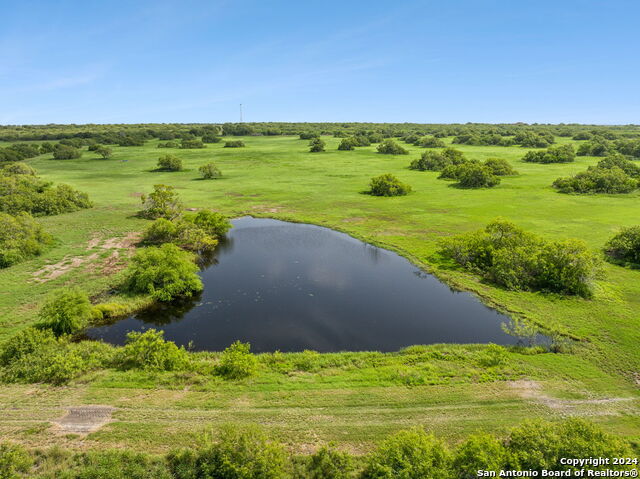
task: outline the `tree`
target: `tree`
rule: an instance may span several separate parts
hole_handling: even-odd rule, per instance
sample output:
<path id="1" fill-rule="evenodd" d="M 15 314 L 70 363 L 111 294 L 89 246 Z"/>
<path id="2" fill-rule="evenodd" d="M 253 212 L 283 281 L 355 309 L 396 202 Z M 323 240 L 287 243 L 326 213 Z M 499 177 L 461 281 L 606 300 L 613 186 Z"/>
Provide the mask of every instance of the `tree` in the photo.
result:
<path id="1" fill-rule="evenodd" d="M 57 144 L 53 152 L 53 158 L 57 160 L 76 159 L 80 158 L 82 155 L 82 151 L 72 146 L 63 145 Z"/>
<path id="2" fill-rule="evenodd" d="M 445 144 L 442 140 L 437 138 L 433 136 L 428 136 L 428 135 L 417 139 L 414 143 L 417 147 L 418 146 L 425 148 L 445 148 Z"/>
<path id="3" fill-rule="evenodd" d="M 513 169 L 511 165 L 507 160 L 498 158 L 489 158 L 484 162 L 484 166 L 488 167 L 494 175 L 499 176 L 511 176 L 516 175 L 519 173 Z"/>
<path id="4" fill-rule="evenodd" d="M 403 154 L 409 154 L 408 150 L 399 145 L 391 139 L 387 139 L 378 145 L 377 149 L 378 153 L 385 154 L 398 155 Z"/>
<path id="5" fill-rule="evenodd" d="M 112 149 L 102 146 L 101 146 L 94 151 L 104 159 L 107 159 L 111 157 L 113 153 Z"/>
<path id="6" fill-rule="evenodd" d="M 370 182 L 370 194 L 376 196 L 400 196 L 408 194 L 411 190 L 410 186 L 402 182 L 392 174 L 388 173 L 389 174 L 384 174 L 377 177 L 373 177 Z"/>
<path id="7" fill-rule="evenodd" d="M 161 184 L 158 184 L 154 186 L 154 191 L 148 195 L 142 195 L 141 200 L 143 205 L 143 209 L 140 213 L 141 216 L 151 219 L 163 218 L 172 219 L 180 215 L 183 206 L 178 196 L 173 187 Z"/>
<path id="8" fill-rule="evenodd" d="M 304 140 L 309 140 L 320 137 L 320 134 L 317 132 L 307 131 L 299 134 L 299 139 Z"/>
<path id="9" fill-rule="evenodd" d="M 630 193 L 639 187 L 639 181 L 629 176 L 620 167 L 614 166 L 610 168 L 594 167 L 590 167 L 587 171 L 581 172 L 572 177 L 559 178 L 554 181 L 553 187 L 564 193 L 574 193 L 581 194 L 598 193 L 619 194 Z"/>
<path id="10" fill-rule="evenodd" d="M 474 479 L 478 477 L 477 471 L 481 470 L 490 471 L 498 471 L 503 470 L 507 460 L 507 451 L 500 441 L 488 434 L 476 434 L 469 436 L 457 449 L 452 464 L 452 469 L 454 472 L 454 477 L 461 479 Z"/>
<path id="11" fill-rule="evenodd" d="M 136 368 L 146 370 L 168 371 L 177 370 L 185 366 L 189 361 L 188 354 L 184 348 L 180 348 L 173 342 L 164 340 L 164 332 L 152 329 L 142 332 L 131 331 L 127 334 L 126 345 L 118 353 L 117 362 L 124 369 Z"/>
<path id="12" fill-rule="evenodd" d="M 540 151 L 529 151 L 521 160 L 525 162 L 546 163 L 563 163 L 574 162 L 576 154 L 572 144 L 567 144 L 556 147 L 551 147 L 546 150 Z"/>
<path id="13" fill-rule="evenodd" d="M 347 151 L 354 150 L 357 145 L 358 147 L 358 143 L 357 140 L 352 137 L 350 137 L 342 139 L 337 149 L 343 151 Z"/>
<path id="14" fill-rule="evenodd" d="M 31 215 L 26 212 L 22 212 L 14 216 L 0 212 L 0 268 L 4 268 L 41 254 L 47 246 L 53 242 L 53 238 L 49 234 L 45 232 L 43 227 L 33 219 Z"/>
<path id="15" fill-rule="evenodd" d="M 500 178 L 494 175 L 492 171 L 489 167 L 473 163 L 467 163 L 462 165 L 458 166 L 457 174 L 458 184 L 461 188 L 488 188 L 496 186 L 500 183 Z"/>
<path id="16" fill-rule="evenodd" d="M 195 258 L 193 254 L 182 250 L 173 244 L 167 243 L 157 247 L 149 247 L 138 250 L 133 257 L 127 272 L 127 290 L 136 293 L 148 294 L 158 301 L 169 301 L 182 297 L 191 297 L 194 293 L 203 290 L 203 285 L 197 274 L 198 266 L 194 263 Z"/>
<path id="17" fill-rule="evenodd" d="M 325 150 L 325 143 L 322 139 L 318 138 L 314 138 L 310 141 L 309 145 L 310 147 L 309 151 L 312 152 L 324 152 Z"/>
<path id="18" fill-rule="evenodd" d="M 620 232 L 613 236 L 606 244 L 604 248 L 606 255 L 612 260 L 633 265 L 640 265 L 640 226 L 631 226 L 633 227 L 622 228 Z"/>
<path id="19" fill-rule="evenodd" d="M 42 307 L 39 312 L 40 323 L 38 323 L 38 327 L 45 329 L 49 329 L 57 336 L 76 333 L 84 328 L 92 317 L 93 309 L 88 297 L 87 293 L 77 288 L 63 288 L 50 296 Z"/>
<path id="20" fill-rule="evenodd" d="M 36 176 L 36 170 L 28 164 L 20 162 L 16 162 L 4 166 L 1 171 L 2 174 L 11 175 L 23 175 Z"/>
<path id="21" fill-rule="evenodd" d="M 218 169 L 214 163 L 208 163 L 199 167 L 199 171 L 204 179 L 213 179 L 220 178 L 222 175 L 221 171 Z"/>
<path id="22" fill-rule="evenodd" d="M 184 220 L 191 222 L 204 230 L 209 234 L 215 237 L 220 237 L 225 235 L 233 226 L 229 220 L 225 215 L 209 210 L 202 210 L 193 215 L 186 215 Z"/>
<path id="23" fill-rule="evenodd" d="M 180 171 L 183 169 L 182 160 L 174 155 L 163 155 L 158 160 L 158 169 L 164 171 Z"/>
<path id="24" fill-rule="evenodd" d="M 306 469 L 308 479 L 351 479 L 354 466 L 352 458 L 348 453 L 340 451 L 331 445 L 324 446 L 310 456 Z"/>
<path id="25" fill-rule="evenodd" d="M 407 479 L 446 478 L 450 476 L 450 454 L 443 442 L 421 429 L 416 428 L 398 432 L 383 442 L 374 452 L 369 455 L 365 468 L 362 474 L 362 479 L 394 479 L 398 478 Z"/>

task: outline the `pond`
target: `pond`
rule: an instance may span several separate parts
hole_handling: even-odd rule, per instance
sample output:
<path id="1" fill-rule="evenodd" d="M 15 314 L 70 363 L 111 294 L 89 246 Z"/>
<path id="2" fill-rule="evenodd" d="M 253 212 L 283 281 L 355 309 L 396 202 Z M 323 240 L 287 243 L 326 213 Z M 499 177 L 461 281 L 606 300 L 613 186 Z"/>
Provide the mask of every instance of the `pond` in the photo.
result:
<path id="1" fill-rule="evenodd" d="M 182 303 L 159 304 L 113 324 L 89 329 L 88 337 L 122 345 L 128 331 L 141 331 L 151 328 L 163 329 L 167 339 L 186 346 L 190 343 L 195 350 L 221 350 L 236 340 L 249 341 L 254 352 L 315 350 L 322 352 L 374 350 L 391 352 L 413 344 L 454 343 L 483 343 L 514 344 L 518 340 L 502 332 L 501 323 L 509 322 L 509 318 L 485 306 L 472 294 L 453 290 L 396 253 L 367 244 L 342 233 L 318 226 L 247 217 L 233 220 L 234 227 L 200 272 L 205 290 L 197 297 Z"/>

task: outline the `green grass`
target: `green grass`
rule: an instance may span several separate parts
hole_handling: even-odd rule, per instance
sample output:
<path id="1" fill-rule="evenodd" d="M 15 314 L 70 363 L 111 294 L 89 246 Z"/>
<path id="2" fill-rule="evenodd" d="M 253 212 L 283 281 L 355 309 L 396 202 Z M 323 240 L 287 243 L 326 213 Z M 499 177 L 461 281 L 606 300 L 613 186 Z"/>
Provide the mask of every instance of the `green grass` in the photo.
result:
<path id="1" fill-rule="evenodd" d="M 210 144 L 203 150 L 157 149 L 155 140 L 142 147 L 114 148 L 114 157 L 105 161 L 86 151 L 82 159 L 54 161 L 49 154 L 28 161 L 47 180 L 66 183 L 89 193 L 96 206 L 90 210 L 41 219 L 58 243 L 42 256 L 0 272 L 0 340 L 36 320 L 35 312 L 48 292 L 63 285 L 77 284 L 97 295 L 119 281 L 119 275 L 104 275 L 100 265 L 112 251 L 86 247 L 94 236 L 104 240 L 140 230 L 148 223 L 133 216 L 140 206 L 139 194 L 149 192 L 157 182 L 175 186 L 188 207 L 211 208 L 233 216 L 248 214 L 323 225 L 397 251 L 452 285 L 478 294 L 486 303 L 582 341 L 574 356 L 548 354 L 523 357 L 507 377 L 464 377 L 464 365 L 454 367 L 456 382 L 437 366 L 434 381 L 410 388 L 369 369 L 335 370 L 333 375 L 313 373 L 290 376 L 264 374 L 246 384 L 210 382 L 210 386 L 185 383 L 183 394 L 160 378 L 112 371 L 93 374 L 65 389 L 4 385 L 0 405 L 18 404 L 34 412 L 34 419 L 4 420 L 0 432 L 32 444 L 48 440 L 49 432 L 22 434 L 39 421 L 53 419 L 66 404 L 97 403 L 118 404 L 117 421 L 89 437 L 102 444 L 150 444 L 159 450 L 212 423 L 254 421 L 265 424 L 285 440 L 302 444 L 334 440 L 358 450 L 396 428 L 422 422 L 454 439 L 475 428 L 501 428 L 530 416 L 553 417 L 568 413 L 517 395 L 504 379 L 528 377 L 541 381 L 544 393 L 561 398 L 618 397 L 638 394 L 635 379 L 640 370 L 640 271 L 609 265 L 592 300 L 502 290 L 482 282 L 470 274 L 451 268 L 437 254 L 437 241 L 442 237 L 480 228 L 499 215 L 549 239 L 582 238 L 596 251 L 622 226 L 639 224 L 640 194 L 573 196 L 556 193 L 550 185 L 557 177 L 571 175 L 597 162 L 598 158 L 578 157 L 576 163 L 543 165 L 520 162 L 525 148 L 456 146 L 469 157 L 481 160 L 491 157 L 506 158 L 521 175 L 506 178 L 494 189 L 460 190 L 437 178 L 438 173 L 411 171 L 407 167 L 424 149 L 406 145 L 411 155 L 392 156 L 376 154 L 374 145 L 354 151 L 336 151 L 340 138 L 326 138 L 327 152 L 308 153 L 308 142 L 292 137 L 245 137 L 246 148 L 223 148 L 223 144 Z M 614 430 L 638 437 L 637 402 L 599 406 L 583 405 L 572 408 Z M 414 188 L 406 197 L 378 198 L 363 194 L 371 177 L 390 172 Z M 97 257 L 45 283 L 33 282 L 33 272 L 65 258 L 86 258 L 97 252 Z M 169 153 L 183 158 L 185 172 L 153 172 L 159 156 Z M 225 176 L 220 180 L 200 181 L 197 167 L 213 160 Z M 156 409 L 165 411 L 156 419 Z"/>

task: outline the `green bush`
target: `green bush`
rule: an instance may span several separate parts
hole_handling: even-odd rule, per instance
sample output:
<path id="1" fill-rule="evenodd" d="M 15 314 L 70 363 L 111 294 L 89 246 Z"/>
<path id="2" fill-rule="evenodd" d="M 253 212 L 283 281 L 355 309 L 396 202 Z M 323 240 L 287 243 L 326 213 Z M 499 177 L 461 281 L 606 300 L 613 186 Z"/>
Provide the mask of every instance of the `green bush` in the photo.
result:
<path id="1" fill-rule="evenodd" d="M 232 148 L 245 147 L 245 143 L 241 140 L 229 140 L 231 141 L 226 141 L 224 145 L 225 148 Z"/>
<path id="2" fill-rule="evenodd" d="M 588 194 L 593 193 L 622 194 L 631 192 L 638 188 L 639 181 L 627 175 L 623 170 L 616 166 L 611 168 L 591 167 L 586 171 L 581 172 L 572 177 L 559 178 L 554 181 L 553 187 L 564 193 Z"/>
<path id="3" fill-rule="evenodd" d="M 217 368 L 217 373 L 228 379 L 240 379 L 254 375 L 256 373 L 258 363 L 257 359 L 250 351 L 250 343 L 244 343 L 236 341 L 222 352 L 220 359 L 220 363 Z"/>
<path id="4" fill-rule="evenodd" d="M 343 151 L 347 151 L 354 150 L 357 145 L 358 147 L 358 143 L 356 139 L 352 137 L 350 137 L 342 139 L 337 149 Z"/>
<path id="5" fill-rule="evenodd" d="M 214 163 L 208 163 L 199 167 L 199 171 L 201 174 L 203 179 L 211 179 L 220 178 L 222 175 L 221 171 L 217 167 Z"/>
<path id="6" fill-rule="evenodd" d="M 50 295 L 47 300 L 41 308 L 39 314 L 40 321 L 37 326 L 42 329 L 49 329 L 57 336 L 73 334 L 85 328 L 92 317 L 93 313 L 93 308 L 89 300 L 87 293 L 77 288 L 63 288 Z"/>
<path id="7" fill-rule="evenodd" d="M 163 155 L 158 160 L 158 170 L 167 171 L 180 171 L 183 169 L 182 160 L 174 155 Z"/>
<path id="8" fill-rule="evenodd" d="M 281 445 L 269 441 L 261 430 L 254 426 L 242 429 L 234 428 L 227 426 L 223 430 L 219 441 L 194 453 L 187 451 L 180 451 L 170 454 L 168 459 L 169 467 L 173 475 L 178 479 L 284 479 L 286 475 L 286 454 Z"/>
<path id="9" fill-rule="evenodd" d="M 440 171 L 451 165 L 460 165 L 469 162 L 461 151 L 450 147 L 440 152 L 430 151 L 425 151 L 420 158 L 411 162 L 410 169 L 425 171 Z"/>
<path id="10" fill-rule="evenodd" d="M 590 251 L 584 242 L 577 240 L 567 240 L 550 242 L 525 231 L 502 219 L 496 219 L 483 230 L 456 236 L 442 240 L 440 244 L 442 254 L 452 259 L 467 269 L 481 274 L 493 282 L 513 290 L 539 290 L 586 297 L 591 296 L 593 283 L 602 273 L 601 260 Z"/>
<path id="11" fill-rule="evenodd" d="M 0 366 L 6 366 L 13 362 L 31 354 L 44 350 L 57 343 L 57 339 L 51 330 L 41 330 L 33 327 L 29 327 L 15 335 L 0 345 Z"/>
<path id="12" fill-rule="evenodd" d="M 498 158 L 488 158 L 483 164 L 490 169 L 494 175 L 499 176 L 512 176 L 519 174 L 512 167 L 510 163 L 506 160 Z"/>
<path id="13" fill-rule="evenodd" d="M 150 329 L 142 333 L 133 331 L 127 334 L 126 345 L 117 353 L 116 361 L 119 366 L 124 369 L 132 369 L 134 368 L 146 370 L 167 371 L 183 369 L 189 363 L 189 357 L 184 348 L 180 348 L 173 342 L 164 340 L 163 336 L 164 332 Z"/>
<path id="14" fill-rule="evenodd" d="M 183 149 L 199 149 L 206 148 L 206 146 L 202 140 L 198 139 L 184 139 L 181 141 L 180 148 Z"/>
<path id="15" fill-rule="evenodd" d="M 22 212 L 14 216 L 0 212 L 0 268 L 4 268 L 41 254 L 45 249 L 49 245 L 53 242 L 53 238 L 44 231 L 43 227 L 32 218 L 30 214 L 26 212 Z"/>
<path id="16" fill-rule="evenodd" d="M 340 451 L 331 446 L 324 446 L 315 453 L 309 457 L 306 469 L 306 479 L 351 479 L 354 469 L 353 459 L 348 453 Z"/>
<path id="17" fill-rule="evenodd" d="M 162 218 L 156 219 L 144 232 L 142 238 L 143 243 L 152 244 L 172 243 L 186 250 L 200 252 L 213 250 L 218 243 L 217 237 L 224 234 L 230 226 L 228 220 L 222 215 L 204 210 L 195 215 L 185 215 L 182 219 L 169 220 Z"/>
<path id="18" fill-rule="evenodd" d="M 411 190 L 410 186 L 402 182 L 392 174 L 388 173 L 389 174 L 384 174 L 377 177 L 373 177 L 370 182 L 370 194 L 376 196 L 398 196 L 407 195 Z"/>
<path id="19" fill-rule="evenodd" d="M 128 290 L 134 293 L 150 294 L 153 298 L 159 301 L 169 301 L 182 297 L 191 297 L 194 293 L 203 290 L 203 285 L 197 274 L 199 268 L 194 262 L 195 258 L 193 254 L 182 250 L 173 244 L 168 243 L 157 247 L 149 247 L 138 250 L 133 257 L 127 272 L 126 286 Z"/>
<path id="20" fill-rule="evenodd" d="M 95 315 L 100 319 L 117 318 L 127 315 L 132 312 L 130 307 L 128 305 L 119 303 L 101 303 L 94 306 Z"/>
<path id="21" fill-rule="evenodd" d="M 312 152 L 324 152 L 325 150 L 325 143 L 322 139 L 318 138 L 313 138 L 309 143 L 309 147 L 310 147 L 309 151 Z"/>
<path id="22" fill-rule="evenodd" d="M 110 158 L 113 154 L 113 152 L 111 148 L 103 147 L 105 146 L 101 146 L 97 148 L 94 151 L 104 159 L 106 159 Z"/>
<path id="23" fill-rule="evenodd" d="M 20 162 L 16 162 L 4 166 L 1 171 L 2 174 L 11 175 L 23 175 L 36 176 L 36 170 L 28 164 Z"/>
<path id="24" fill-rule="evenodd" d="M 440 139 L 433 136 L 424 136 L 418 139 L 413 143 L 417 146 L 425 148 L 445 148 L 446 144 Z"/>
<path id="25" fill-rule="evenodd" d="M 202 210 L 193 215 L 185 215 L 185 220 L 191 222 L 206 231 L 210 235 L 217 237 L 224 236 L 233 226 L 226 215 L 209 210 Z"/>
<path id="26" fill-rule="evenodd" d="M 159 142 L 157 146 L 159 148 L 177 148 L 180 146 L 177 142 L 173 141 L 169 141 L 162 143 L 163 142 Z"/>
<path id="27" fill-rule="evenodd" d="M 501 442 L 494 437 L 488 434 L 475 434 L 470 436 L 456 449 L 452 463 L 453 477 L 460 479 L 474 479 L 478 477 L 477 471 L 481 470 L 498 472 L 504 469 L 507 461 L 507 451 Z"/>
<path id="28" fill-rule="evenodd" d="M 491 169 L 488 167 L 474 163 L 465 163 L 457 167 L 457 172 L 456 177 L 458 181 L 457 185 L 462 188 L 488 188 L 496 186 L 500 183 L 500 178 L 493 174 Z"/>
<path id="29" fill-rule="evenodd" d="M 299 134 L 299 139 L 302 140 L 310 140 L 315 138 L 319 138 L 320 134 L 317 132 L 307 131 Z"/>
<path id="30" fill-rule="evenodd" d="M 634 227 L 623 228 L 607 242 L 604 248 L 606 255 L 613 260 L 634 265 L 640 265 L 640 226 L 632 226 Z"/>
<path id="31" fill-rule="evenodd" d="M 144 453 L 122 450 L 109 450 L 107 451 L 89 451 L 76 454 L 65 468 L 56 475 L 56 479 L 173 479 L 163 460 L 154 458 Z"/>
<path id="32" fill-rule="evenodd" d="M 0 479 L 19 479 L 29 472 L 33 463 L 33 460 L 27 451 L 20 445 L 7 442 L 2 442 L 0 445 Z"/>
<path id="33" fill-rule="evenodd" d="M 139 214 L 144 217 L 150 219 L 164 218 L 169 219 L 173 219 L 180 215 L 183 205 L 173 187 L 161 184 L 158 184 L 154 186 L 154 191 L 148 195 L 142 195 L 141 200 L 143 205 L 143 209 Z"/>
<path id="34" fill-rule="evenodd" d="M 439 441 L 432 435 L 426 433 L 421 429 L 415 428 L 410 430 L 400 431 L 383 442 L 367 459 L 367 463 L 362 474 L 362 479 L 394 479 L 398 478 L 407 479 L 446 478 L 450 476 L 450 454 L 443 442 Z"/>
<path id="35" fill-rule="evenodd" d="M 80 158 L 82 155 L 82 151 L 76 147 L 59 144 L 54 148 L 53 154 L 53 158 L 57 160 L 76 159 Z"/>
<path id="36" fill-rule="evenodd" d="M 480 354 L 479 361 L 480 365 L 486 367 L 493 367 L 502 365 L 506 363 L 508 359 L 508 354 L 506 349 L 502 346 L 494 344 L 489 344 Z"/>
<path id="37" fill-rule="evenodd" d="M 1 371 L 0 379 L 5 382 L 30 383 L 48 383 L 56 385 L 64 384 L 79 375 L 90 367 L 90 363 L 77 352 L 68 342 L 59 341 L 54 343 L 46 343 L 32 353 L 23 355 L 14 360 Z"/>
<path id="38" fill-rule="evenodd" d="M 521 160 L 525 162 L 545 163 L 566 163 L 575 161 L 576 152 L 571 144 L 567 144 L 556 147 L 551 147 L 543 151 L 529 151 Z"/>
<path id="39" fill-rule="evenodd" d="M 212 134 L 206 134 L 208 135 L 203 135 L 202 140 L 205 143 L 218 143 L 222 141 L 222 138 L 216 135 Z"/>
<path id="40" fill-rule="evenodd" d="M 390 139 L 386 139 L 378 145 L 377 149 L 378 153 L 384 154 L 399 155 L 403 155 L 410 153 L 406 149 L 399 145 L 394 141 Z"/>

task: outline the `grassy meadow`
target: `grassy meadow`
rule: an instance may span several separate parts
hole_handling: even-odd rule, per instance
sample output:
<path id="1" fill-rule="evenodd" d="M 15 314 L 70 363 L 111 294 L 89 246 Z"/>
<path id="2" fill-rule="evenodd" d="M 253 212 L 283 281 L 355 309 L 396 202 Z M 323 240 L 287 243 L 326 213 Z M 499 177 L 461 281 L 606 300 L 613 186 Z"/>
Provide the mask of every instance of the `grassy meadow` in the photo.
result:
<path id="1" fill-rule="evenodd" d="M 280 373 L 267 366 L 270 354 L 259 359 L 265 365 L 256 377 L 236 382 L 194 379 L 187 374 L 104 371 L 94 372 L 66 386 L 4 385 L 0 389 L 0 435 L 34 446 L 62 444 L 72 447 L 141 446 L 156 451 L 196 442 L 199 432 L 226 422 L 258 422 L 298 452 L 331 441 L 356 452 L 364 452 L 388 433 L 413 425 L 422 424 L 452 441 L 477 430 L 500 431 L 529 417 L 559 418 L 574 415 L 587 416 L 609 430 L 640 441 L 640 353 L 640 271 L 607 264 L 593 299 L 505 290 L 491 285 L 441 259 L 436 250 L 439 238 L 481 228 L 499 215 L 548 239 L 581 238 L 596 252 L 620 227 L 640 224 L 640 193 L 609 195 L 564 195 L 550 187 L 556 178 L 577 173 L 598 162 L 598 157 L 579 157 L 570 164 L 538 164 L 521 162 L 527 148 L 454 145 L 472 159 L 506 158 L 520 174 L 504 178 L 496 188 L 464 190 L 437 178 L 438 173 L 408 170 L 409 163 L 425 149 L 405 144 L 410 155 L 377 155 L 376 145 L 338 152 L 339 138 L 325 137 L 327 152 L 308 153 L 308 142 L 291 136 L 269 137 L 243 137 L 246 148 L 223 148 L 223 143 L 209 144 L 204 150 L 158 149 L 156 139 L 140 147 L 113 147 L 113 158 L 105 159 L 85 150 L 80 160 L 52 160 L 50 153 L 27 161 L 43 178 L 88 192 L 95 206 L 91 209 L 38 219 L 55 238 L 57 243 L 40 257 L 0 270 L 0 341 L 36 321 L 38 307 L 50 291 L 66 285 L 80 285 L 98 299 L 119 282 L 132 237 L 149 223 L 134 216 L 140 208 L 140 196 L 159 183 L 175 186 L 187 208 L 210 208 L 232 216 L 253 215 L 321 225 L 339 230 L 371 243 L 395 250 L 452 286 L 473 292 L 489 305 L 577 341 L 571 354 L 509 352 L 509 363 L 489 373 L 477 364 L 477 345 L 429 346 L 417 354 L 346 353 L 319 355 L 311 368 L 290 368 Z M 66 407 L 79 404 L 115 405 L 114 421 L 86 437 L 56 434 L 49 422 L 63 415 Z M 391 172 L 414 189 L 408 196 L 387 198 L 365 195 L 370 177 Z M 179 172 L 154 172 L 159 155 L 174 154 L 182 158 L 185 169 Z M 201 181 L 198 167 L 213 160 L 223 173 L 222 179 Z M 203 359 L 216 353 L 197 353 Z M 557 144 L 573 141 L 557 137 Z M 283 355 L 295 363 L 297 355 Z"/>

